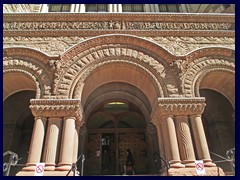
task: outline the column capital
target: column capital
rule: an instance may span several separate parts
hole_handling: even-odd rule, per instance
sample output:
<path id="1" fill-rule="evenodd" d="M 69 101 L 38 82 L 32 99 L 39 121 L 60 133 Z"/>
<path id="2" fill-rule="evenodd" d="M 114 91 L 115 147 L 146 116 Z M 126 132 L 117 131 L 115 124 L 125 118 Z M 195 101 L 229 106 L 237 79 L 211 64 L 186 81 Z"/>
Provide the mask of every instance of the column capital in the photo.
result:
<path id="1" fill-rule="evenodd" d="M 84 120 L 83 108 L 81 104 L 81 101 L 77 99 L 31 99 L 30 102 L 31 103 L 30 108 L 32 112 L 32 114 L 36 117 L 45 117 L 52 118 L 69 117 L 73 117 L 77 120 L 75 121 L 84 121 L 83 118 Z"/>
<path id="2" fill-rule="evenodd" d="M 180 116 L 197 115 L 202 114 L 206 105 L 205 100 L 205 98 L 158 98 L 153 108 L 151 115 L 151 119 L 159 121 L 163 116 Z"/>
<path id="3" fill-rule="evenodd" d="M 33 120 L 39 120 L 37 119 L 46 120 L 48 119 L 45 117 L 38 116 L 33 118 L 35 119 Z"/>

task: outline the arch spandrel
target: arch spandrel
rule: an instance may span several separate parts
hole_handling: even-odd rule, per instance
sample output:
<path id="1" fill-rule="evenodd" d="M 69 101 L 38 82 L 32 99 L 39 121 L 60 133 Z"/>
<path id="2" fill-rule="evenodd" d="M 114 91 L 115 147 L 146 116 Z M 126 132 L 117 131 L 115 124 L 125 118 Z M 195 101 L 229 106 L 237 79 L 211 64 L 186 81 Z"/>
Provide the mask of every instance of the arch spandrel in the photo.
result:
<path id="1" fill-rule="evenodd" d="M 60 56 L 64 64 L 75 56 L 79 54 L 79 52 L 83 52 L 87 50 L 91 51 L 96 49 L 92 47 L 107 46 L 110 44 L 118 44 L 132 46 L 138 47 L 142 49 L 146 49 L 149 53 L 155 54 L 156 57 L 160 57 L 164 59 L 167 62 L 172 62 L 175 57 L 175 56 L 166 49 L 158 44 L 152 41 L 142 38 L 138 36 L 122 34 L 109 34 L 105 35 L 102 35 L 85 40 L 67 50 Z"/>

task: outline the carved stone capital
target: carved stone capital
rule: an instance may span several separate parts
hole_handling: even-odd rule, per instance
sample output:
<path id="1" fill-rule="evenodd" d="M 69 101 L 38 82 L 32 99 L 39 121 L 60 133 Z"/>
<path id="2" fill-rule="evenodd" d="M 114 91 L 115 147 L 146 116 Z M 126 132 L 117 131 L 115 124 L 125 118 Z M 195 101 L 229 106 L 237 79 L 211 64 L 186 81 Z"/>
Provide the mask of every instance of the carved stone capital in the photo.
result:
<path id="1" fill-rule="evenodd" d="M 31 103 L 30 108 L 32 112 L 35 117 L 72 117 L 76 118 L 76 122 L 82 124 L 81 121 L 83 121 L 83 112 L 81 104 L 81 101 L 76 99 L 31 99 L 30 101 Z"/>
<path id="2" fill-rule="evenodd" d="M 200 115 L 203 113 L 205 106 L 205 98 L 158 98 L 157 102 L 156 103 L 153 108 L 152 115 L 151 113 L 151 118 L 154 124 L 158 124 L 159 120 L 160 122 L 162 118 L 168 116 L 183 116 Z"/>

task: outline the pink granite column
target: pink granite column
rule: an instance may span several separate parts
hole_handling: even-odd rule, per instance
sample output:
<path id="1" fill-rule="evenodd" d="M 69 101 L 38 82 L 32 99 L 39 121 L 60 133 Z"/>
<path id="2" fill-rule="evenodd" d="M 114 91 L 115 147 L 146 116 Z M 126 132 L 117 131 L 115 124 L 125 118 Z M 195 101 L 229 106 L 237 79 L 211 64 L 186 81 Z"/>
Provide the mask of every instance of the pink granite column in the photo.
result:
<path id="1" fill-rule="evenodd" d="M 170 165 L 170 167 L 177 168 L 185 167 L 185 166 L 181 164 L 180 158 L 178 145 L 177 140 L 175 127 L 174 123 L 173 116 L 164 116 L 163 118 L 162 116 L 163 122 L 163 131 L 164 147 L 166 155 L 166 159 L 169 161 Z"/>
<path id="2" fill-rule="evenodd" d="M 204 161 L 204 165 L 209 167 L 216 166 L 212 161 L 210 156 L 207 142 L 203 126 L 202 122 L 201 115 L 194 115 L 190 116 L 191 123 L 193 131 L 194 138 L 197 151 L 197 154 L 199 159 Z"/>
<path id="3" fill-rule="evenodd" d="M 195 167 L 195 157 L 193 145 L 191 135 L 190 129 L 189 127 L 188 116 L 177 116 L 175 117 L 175 121 L 177 132 L 178 142 L 179 146 L 181 159 L 183 164 L 187 167 Z"/>
<path id="4" fill-rule="evenodd" d="M 75 124 L 76 118 L 74 117 L 66 117 L 65 119 L 64 117 L 63 129 L 61 145 L 60 157 L 58 167 L 57 166 L 56 170 L 64 171 L 67 171 L 71 169 L 72 162 L 73 158 L 73 152 L 74 144 Z"/>
<path id="5" fill-rule="evenodd" d="M 48 121 L 48 125 L 47 134 L 45 140 L 45 146 L 43 156 L 43 162 L 45 162 L 45 170 L 47 171 L 51 171 L 55 170 L 56 163 L 58 159 L 57 158 L 57 151 L 59 150 L 60 146 L 61 133 L 62 123 L 62 118 L 49 118 Z"/>
<path id="6" fill-rule="evenodd" d="M 43 143 L 44 139 L 46 122 L 46 118 L 40 117 L 36 117 L 35 120 L 32 136 L 30 148 L 28 158 L 28 160 L 26 166 L 28 167 L 24 167 L 23 170 L 24 171 L 35 171 L 35 167 L 37 163 L 39 163 L 41 159 Z"/>

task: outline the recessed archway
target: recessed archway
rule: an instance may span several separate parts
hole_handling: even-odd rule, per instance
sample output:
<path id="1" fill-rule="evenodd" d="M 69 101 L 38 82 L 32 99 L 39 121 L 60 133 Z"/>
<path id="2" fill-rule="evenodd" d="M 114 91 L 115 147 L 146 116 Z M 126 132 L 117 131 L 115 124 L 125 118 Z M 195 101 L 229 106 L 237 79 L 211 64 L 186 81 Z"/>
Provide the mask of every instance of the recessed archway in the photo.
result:
<path id="1" fill-rule="evenodd" d="M 34 122 L 34 118 L 29 107 L 30 103 L 30 99 L 35 98 L 37 92 L 33 91 L 25 90 L 23 91 L 19 91 L 9 96 L 4 100 L 3 105 L 3 112 L 4 110 L 3 119 L 3 148 L 4 152 L 7 151 L 11 151 L 17 153 L 20 159 L 18 163 L 23 164 L 27 163 L 28 152 L 29 150 L 32 134 Z M 15 166 L 11 168 L 10 175 L 14 175 L 23 168 L 20 166 Z"/>
<path id="2" fill-rule="evenodd" d="M 219 161 L 223 160 L 216 155 L 219 155 L 223 157 L 226 157 L 226 151 L 230 149 L 235 148 L 235 121 L 234 108 L 228 98 L 227 98 L 222 94 L 214 90 L 210 89 L 200 89 L 200 95 L 206 98 L 206 106 L 202 116 L 204 128 L 208 144 L 211 157 L 214 161 Z M 229 162 L 216 163 L 226 172 L 232 172 Z"/>
<path id="3" fill-rule="evenodd" d="M 124 167 L 126 159 L 126 150 L 131 149 L 136 163 L 135 168 L 135 173 L 143 174 L 147 174 L 147 156 L 146 133 L 146 121 L 143 115 L 137 106 L 132 102 L 126 100 L 116 99 L 105 101 L 100 104 L 93 109 L 87 120 L 88 136 L 88 140 L 87 159 L 86 166 L 88 175 L 95 175 L 106 174 L 110 175 L 123 174 L 124 172 Z"/>

